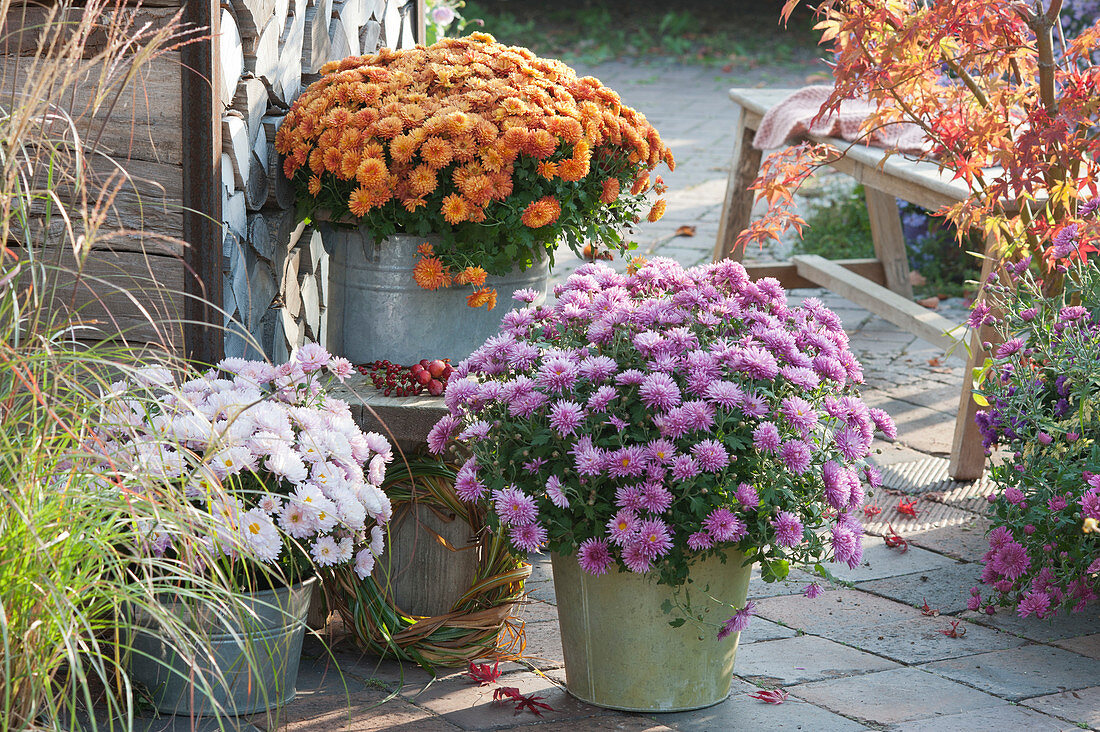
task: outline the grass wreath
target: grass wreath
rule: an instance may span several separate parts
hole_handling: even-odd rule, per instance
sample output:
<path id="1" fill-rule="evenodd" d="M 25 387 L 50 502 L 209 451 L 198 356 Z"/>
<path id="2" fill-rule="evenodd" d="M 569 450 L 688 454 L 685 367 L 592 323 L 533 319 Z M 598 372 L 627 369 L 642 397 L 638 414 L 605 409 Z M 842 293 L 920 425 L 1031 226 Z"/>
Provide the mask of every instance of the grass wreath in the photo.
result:
<path id="1" fill-rule="evenodd" d="M 407 461 L 406 470 L 391 470 L 382 486 L 392 502 L 395 514 L 414 503 L 450 513 L 467 524 L 476 538 L 479 559 L 473 582 L 448 613 L 431 617 L 411 615 L 397 606 L 383 574 L 361 580 L 351 571 L 335 571 L 337 591 L 330 601 L 358 647 L 381 656 L 414 662 L 429 671 L 436 667 L 461 667 L 478 658 L 517 659 L 524 648 L 523 626 L 510 618 L 514 604 L 522 598 L 524 581 L 531 575 L 531 566 L 511 551 L 504 537 L 488 530 L 483 509 L 460 500 L 453 489 L 457 471 L 451 466 L 430 458 Z M 442 537 L 438 537 L 447 548 L 457 552 Z"/>

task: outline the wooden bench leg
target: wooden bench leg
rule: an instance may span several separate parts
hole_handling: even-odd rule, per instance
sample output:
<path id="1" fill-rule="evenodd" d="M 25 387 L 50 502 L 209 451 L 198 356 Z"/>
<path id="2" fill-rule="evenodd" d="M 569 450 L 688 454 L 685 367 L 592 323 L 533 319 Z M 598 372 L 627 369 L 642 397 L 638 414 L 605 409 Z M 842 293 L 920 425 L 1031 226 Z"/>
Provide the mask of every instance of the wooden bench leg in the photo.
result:
<path id="1" fill-rule="evenodd" d="M 734 242 L 738 234 L 747 227 L 750 221 L 754 192 L 748 189 L 759 173 L 762 153 L 751 144 L 756 131 L 745 126 L 746 112 L 742 107 L 738 112 L 737 122 L 735 128 L 734 148 L 731 158 L 730 170 L 714 254 L 714 261 L 729 258 L 739 262 L 743 257 L 743 248 L 735 251 Z"/>
<path id="2" fill-rule="evenodd" d="M 866 186 L 865 191 L 866 205 L 868 211 L 875 254 L 877 259 L 882 262 L 888 289 L 908 299 L 913 299 L 913 290 L 909 275 L 910 271 L 908 262 L 906 246 L 898 207 L 894 196 Z"/>
<path id="3" fill-rule="evenodd" d="M 974 331 L 971 338 L 971 347 L 963 382 L 955 425 L 948 472 L 953 479 L 961 481 L 975 480 L 982 477 L 986 458 L 979 430 L 975 422 L 978 406 L 972 395 L 974 370 L 983 364 L 989 352 L 981 347 L 983 342 L 994 344 L 999 340 L 995 330 L 986 326 Z M 997 264 L 999 253 L 996 236 L 992 235 L 986 246 L 980 281 L 984 283 Z"/>

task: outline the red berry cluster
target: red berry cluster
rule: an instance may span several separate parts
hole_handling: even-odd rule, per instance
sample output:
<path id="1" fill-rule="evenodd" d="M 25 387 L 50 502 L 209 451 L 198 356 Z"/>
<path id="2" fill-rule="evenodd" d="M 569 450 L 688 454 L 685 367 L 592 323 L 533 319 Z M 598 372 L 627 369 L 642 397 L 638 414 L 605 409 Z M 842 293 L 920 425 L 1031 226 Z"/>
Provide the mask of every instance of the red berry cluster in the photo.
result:
<path id="1" fill-rule="evenodd" d="M 382 391 L 385 396 L 413 396 L 422 394 L 426 391 L 432 396 L 439 396 L 443 394 L 444 388 L 453 370 L 448 359 L 423 360 L 409 367 L 394 364 L 387 360 L 381 360 L 358 366 L 360 373 L 369 377 L 376 388 Z"/>

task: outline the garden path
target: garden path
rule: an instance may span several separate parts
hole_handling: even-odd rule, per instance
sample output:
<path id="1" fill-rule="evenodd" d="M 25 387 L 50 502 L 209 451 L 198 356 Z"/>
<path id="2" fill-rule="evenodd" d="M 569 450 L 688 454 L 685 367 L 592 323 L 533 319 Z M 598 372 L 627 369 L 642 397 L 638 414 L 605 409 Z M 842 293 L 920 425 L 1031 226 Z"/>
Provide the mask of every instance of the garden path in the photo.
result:
<path id="1" fill-rule="evenodd" d="M 316 732 L 334 730 L 414 732 L 527 728 L 544 732 L 588 730 L 813 730 L 817 732 L 868 729 L 918 731 L 1100 728 L 1100 635 L 1095 605 L 1088 613 L 1047 622 L 1007 615 L 979 616 L 965 610 L 969 587 L 975 584 L 984 550 L 981 486 L 951 484 L 945 470 L 963 369 L 960 363 L 865 310 L 824 291 L 793 291 L 794 300 L 817 295 L 841 316 L 866 373 L 865 399 L 888 410 L 898 423 L 898 441 L 877 445 L 888 486 L 873 501 L 884 511 L 869 522 L 864 564 L 838 577 L 845 582 L 812 601 L 798 595 L 809 576 L 797 572 L 791 582 L 767 585 L 756 579 L 749 588 L 759 613 L 741 639 L 731 696 L 721 704 L 699 711 L 665 715 L 622 714 L 582 704 L 563 691 L 564 672 L 548 558 L 534 557 L 530 604 L 523 609 L 529 661 L 509 665 L 500 683 L 542 696 L 554 709 L 540 717 L 493 705 L 491 687 L 478 687 L 457 672 L 430 681 L 420 669 L 360 655 L 346 642 L 335 643 L 330 657 L 317 642 L 308 641 L 295 700 L 278 724 L 254 718 L 255 728 Z M 650 118 L 674 150 L 679 167 L 669 176 L 669 208 L 663 221 L 638 228 L 640 252 L 671 257 L 688 266 L 709 260 L 716 235 L 731 146 L 731 111 L 725 89 L 754 79 L 721 77 L 705 67 L 654 67 L 612 62 L 591 70 Z M 748 696 L 760 688 L 783 688 L 791 695 L 783 705 L 769 705 Z M 886 546 L 882 536 L 891 525 L 913 545 L 905 554 Z M 896 508 L 900 493 L 916 494 L 917 517 L 901 516 Z M 802 79 L 793 71 L 760 82 L 798 86 Z M 580 262 L 560 261 L 556 277 L 561 278 Z M 673 236 L 681 225 L 696 226 L 695 237 Z M 159 719 L 149 729 L 171 729 L 173 722 Z M 749 259 L 771 258 L 771 252 L 749 252 Z M 957 621 L 960 637 L 944 635 Z M 178 730 L 191 729 L 186 720 L 174 720 Z M 946 314 L 958 323 L 963 312 Z"/>

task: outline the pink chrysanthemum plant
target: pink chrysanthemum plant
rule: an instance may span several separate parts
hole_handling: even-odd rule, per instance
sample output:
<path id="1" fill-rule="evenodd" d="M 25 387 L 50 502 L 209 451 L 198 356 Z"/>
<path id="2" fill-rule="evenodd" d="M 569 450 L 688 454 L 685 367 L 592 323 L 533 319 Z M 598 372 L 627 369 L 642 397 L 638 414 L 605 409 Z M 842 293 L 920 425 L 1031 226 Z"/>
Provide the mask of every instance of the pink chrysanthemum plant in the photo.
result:
<path id="1" fill-rule="evenodd" d="M 125 490 L 138 490 L 127 478 L 140 466 L 142 474 L 163 475 L 163 488 L 194 511 L 196 536 L 169 535 L 154 521 L 143 527 L 145 549 L 155 555 L 171 554 L 191 564 L 224 568 L 250 589 L 258 583 L 302 580 L 316 569 L 350 564 L 362 579 L 370 575 L 384 544 L 384 529 L 392 514 L 389 500 L 380 487 L 393 454 L 388 441 L 376 433 L 365 433 L 356 425 L 347 403 L 326 395 L 321 382 L 325 375 L 342 380 L 352 373 L 352 364 L 311 343 L 298 349 L 290 361 L 279 366 L 230 357 L 203 375 L 179 384 L 169 369 L 145 369 L 136 380 L 111 384 L 95 441 L 105 480 Z"/>
<path id="2" fill-rule="evenodd" d="M 825 575 L 824 559 L 855 566 L 863 555 L 858 510 L 865 499 L 864 480 L 877 484 L 877 473 L 866 461 L 876 429 L 894 438 L 894 424 L 882 410 L 868 408 L 854 392 L 863 375 L 838 317 L 814 298 L 791 308 L 779 283 L 769 278 L 751 283 L 742 265 L 728 261 L 685 270 L 669 259 L 636 260 L 625 275 L 600 264 L 586 264 L 555 290 L 556 303 L 543 307 L 521 306 L 503 317 L 502 330 L 458 366 L 444 396 L 450 412 L 433 428 L 428 445 L 438 454 L 453 440 L 472 455 L 460 469 L 456 490 L 464 500 L 486 502 L 495 526 L 521 552 L 548 550 L 576 557 L 585 572 L 598 576 L 614 568 L 653 575 L 668 586 L 681 587 L 693 561 L 736 548 L 761 565 L 764 580 L 784 579 L 792 564 L 813 566 Z M 721 635 L 743 628 L 751 613 L 751 602 L 722 626 Z M 534 293 L 519 291 L 515 299 L 530 303 Z"/>

